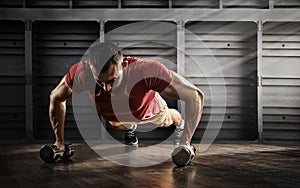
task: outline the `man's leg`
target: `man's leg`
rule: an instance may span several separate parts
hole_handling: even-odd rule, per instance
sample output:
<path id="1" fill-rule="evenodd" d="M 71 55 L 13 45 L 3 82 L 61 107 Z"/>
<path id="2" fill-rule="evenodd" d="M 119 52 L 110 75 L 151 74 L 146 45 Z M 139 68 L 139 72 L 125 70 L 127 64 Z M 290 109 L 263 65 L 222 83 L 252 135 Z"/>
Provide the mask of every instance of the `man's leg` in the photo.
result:
<path id="1" fill-rule="evenodd" d="M 184 121 L 180 113 L 180 112 L 175 109 L 169 109 L 164 99 L 157 93 L 156 98 L 157 98 L 160 105 L 160 113 L 155 117 L 151 123 L 152 123 L 158 126 L 159 127 L 168 127 L 172 125 L 176 125 L 174 142 L 177 146 L 180 142 L 180 140 L 182 136 L 184 127 Z"/>
<path id="2" fill-rule="evenodd" d="M 126 146 L 127 145 L 132 145 L 136 146 L 138 143 L 138 139 L 136 135 L 135 130 L 137 127 L 137 125 L 135 124 L 124 124 L 120 123 L 110 122 L 110 123 L 114 129 L 124 131 L 124 137 Z"/>
<path id="3" fill-rule="evenodd" d="M 113 126 L 112 124 L 112 128 L 116 130 L 125 131 L 129 130 L 129 128 L 123 125 L 117 126 Z"/>
<path id="4" fill-rule="evenodd" d="M 166 117 L 162 123 L 162 124 L 157 125 L 160 127 L 163 125 L 165 127 L 167 127 L 171 125 L 175 125 L 176 126 L 175 133 L 174 143 L 175 145 L 179 145 L 181 138 L 183 134 L 184 124 L 184 120 L 183 120 L 181 115 L 177 110 L 173 109 L 168 109 L 167 112 L 168 110 Z"/>
<path id="5" fill-rule="evenodd" d="M 124 133 L 124 137 L 126 145 L 130 145 L 137 146 L 138 142 L 138 139 L 136 135 L 135 131 L 137 127 L 137 124 L 129 124 L 131 125 L 127 124 L 128 125 L 124 124 L 126 125 L 122 125 L 128 129 L 129 130 L 125 130 Z"/>
<path id="6" fill-rule="evenodd" d="M 176 127 L 180 127 L 182 123 L 182 117 L 180 113 L 180 112 L 175 109 L 172 109 L 168 108 L 166 101 L 161 97 L 159 93 L 158 94 L 157 92 L 156 97 L 160 106 L 160 113 L 155 116 L 157 117 L 154 117 L 151 123 L 152 123 L 160 127 L 168 127 L 172 125 L 175 125 Z"/>

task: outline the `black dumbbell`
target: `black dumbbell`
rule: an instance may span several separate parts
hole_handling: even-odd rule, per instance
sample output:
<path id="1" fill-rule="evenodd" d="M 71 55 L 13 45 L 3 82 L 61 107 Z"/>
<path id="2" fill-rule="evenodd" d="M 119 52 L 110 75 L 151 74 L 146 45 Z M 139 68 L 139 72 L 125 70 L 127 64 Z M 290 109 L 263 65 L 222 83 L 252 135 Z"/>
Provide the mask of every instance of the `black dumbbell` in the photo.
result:
<path id="1" fill-rule="evenodd" d="M 71 148 L 71 144 L 65 144 L 65 150 L 62 157 L 60 157 L 64 160 L 67 160 L 73 156 L 75 152 L 75 150 L 72 146 Z"/>
<path id="2" fill-rule="evenodd" d="M 66 160 L 73 156 L 73 155 L 75 151 L 73 147 L 70 147 L 71 144 L 65 144 L 65 151 L 64 151 L 62 156 L 60 155 L 61 151 L 60 152 L 56 145 L 46 145 L 41 147 L 40 152 L 40 158 L 47 163 L 51 163 L 56 161 L 59 158 Z"/>
<path id="3" fill-rule="evenodd" d="M 42 146 L 40 150 L 40 158 L 47 163 L 51 163 L 55 161 L 59 158 L 60 152 L 58 148 L 54 145 L 44 145 L 46 146 Z"/>
<path id="4" fill-rule="evenodd" d="M 176 148 L 175 148 L 173 152 L 172 153 L 172 159 L 173 163 L 180 167 L 182 167 L 188 165 L 193 159 L 195 155 L 193 155 L 191 150 L 186 146 L 180 146 Z M 196 150 L 194 146 L 191 145 L 191 148 L 194 152 L 196 155 Z"/>

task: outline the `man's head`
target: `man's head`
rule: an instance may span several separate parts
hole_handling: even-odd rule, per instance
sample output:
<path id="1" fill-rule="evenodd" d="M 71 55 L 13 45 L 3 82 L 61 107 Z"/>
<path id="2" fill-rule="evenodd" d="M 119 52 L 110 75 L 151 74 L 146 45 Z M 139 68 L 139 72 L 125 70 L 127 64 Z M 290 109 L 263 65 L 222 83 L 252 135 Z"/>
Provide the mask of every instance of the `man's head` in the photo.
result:
<path id="1" fill-rule="evenodd" d="M 90 49 L 89 58 L 89 63 L 96 83 L 106 91 L 110 91 L 111 90 L 113 85 L 117 87 L 120 85 L 121 81 L 122 71 L 127 68 L 127 63 L 123 63 L 123 56 L 121 51 L 117 46 L 112 43 L 101 43 L 94 46 Z"/>
<path id="2" fill-rule="evenodd" d="M 111 43 L 103 42 L 105 43 L 101 43 L 97 44 L 90 49 L 89 57 L 90 61 L 89 62 L 92 67 L 96 70 L 98 74 L 106 72 L 111 64 L 118 64 L 122 62 L 123 56 L 121 50 L 115 44 Z"/>

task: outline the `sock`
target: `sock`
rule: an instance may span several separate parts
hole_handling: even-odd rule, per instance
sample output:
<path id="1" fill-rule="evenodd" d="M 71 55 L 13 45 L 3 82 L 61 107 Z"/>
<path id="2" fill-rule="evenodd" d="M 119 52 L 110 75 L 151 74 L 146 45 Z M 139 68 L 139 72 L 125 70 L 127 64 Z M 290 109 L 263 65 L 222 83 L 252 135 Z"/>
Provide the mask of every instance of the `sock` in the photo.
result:
<path id="1" fill-rule="evenodd" d="M 137 127 L 137 124 L 124 124 L 123 126 L 127 127 L 129 129 L 134 131 Z"/>
<path id="2" fill-rule="evenodd" d="M 182 129 L 184 129 L 184 120 L 183 118 L 179 126 L 177 126 L 177 128 Z"/>

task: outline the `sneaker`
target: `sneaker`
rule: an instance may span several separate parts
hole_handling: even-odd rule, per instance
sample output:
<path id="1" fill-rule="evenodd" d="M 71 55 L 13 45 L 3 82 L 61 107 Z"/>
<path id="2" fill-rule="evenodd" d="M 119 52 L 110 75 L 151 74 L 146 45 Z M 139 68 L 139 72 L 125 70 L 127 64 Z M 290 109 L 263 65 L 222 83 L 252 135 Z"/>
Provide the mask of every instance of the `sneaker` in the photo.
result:
<path id="1" fill-rule="evenodd" d="M 125 141 L 126 145 L 137 145 L 138 143 L 138 139 L 136 135 L 135 130 L 130 129 L 126 131 L 124 131 L 124 133 Z"/>
<path id="2" fill-rule="evenodd" d="M 174 141 L 175 145 L 179 145 L 180 143 L 181 137 L 182 139 L 183 131 L 185 129 L 180 128 L 176 128 L 175 131 L 175 137 Z"/>

